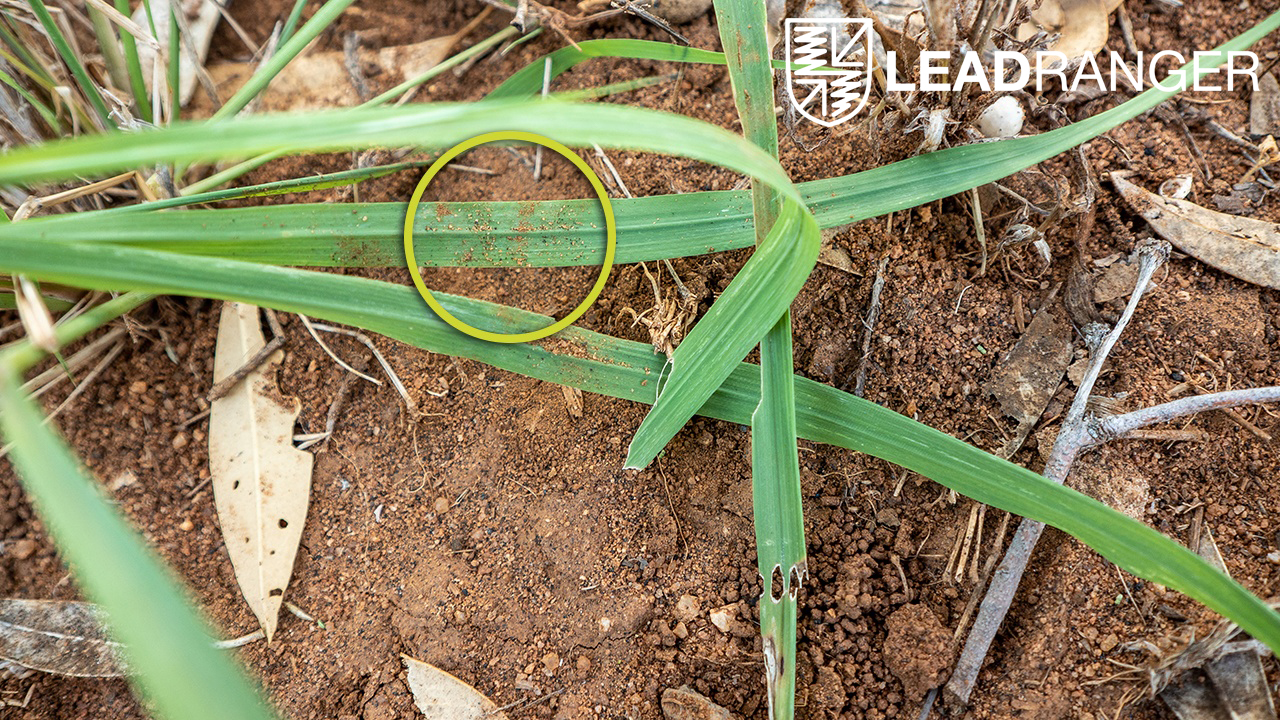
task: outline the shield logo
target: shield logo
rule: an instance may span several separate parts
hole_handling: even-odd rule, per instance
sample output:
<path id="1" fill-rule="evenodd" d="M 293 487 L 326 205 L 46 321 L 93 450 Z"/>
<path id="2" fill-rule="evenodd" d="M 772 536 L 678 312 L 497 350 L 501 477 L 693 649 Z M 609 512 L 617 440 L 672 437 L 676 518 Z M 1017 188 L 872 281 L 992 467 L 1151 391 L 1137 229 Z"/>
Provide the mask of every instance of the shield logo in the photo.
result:
<path id="1" fill-rule="evenodd" d="M 862 110 L 869 98 L 871 20 L 863 18 L 786 18 L 785 23 L 786 56 L 789 61 L 787 68 L 787 94 L 792 107 L 808 120 L 826 127 L 833 127 L 848 120 Z"/>

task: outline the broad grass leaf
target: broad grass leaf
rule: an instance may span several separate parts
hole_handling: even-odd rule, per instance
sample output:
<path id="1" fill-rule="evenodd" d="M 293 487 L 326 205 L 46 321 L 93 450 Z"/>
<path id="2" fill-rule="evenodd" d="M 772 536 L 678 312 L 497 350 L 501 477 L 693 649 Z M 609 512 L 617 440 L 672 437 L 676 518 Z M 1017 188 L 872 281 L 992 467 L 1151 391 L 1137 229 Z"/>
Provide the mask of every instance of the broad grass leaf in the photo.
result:
<path id="1" fill-rule="evenodd" d="M 269 642 L 274 632 L 305 522 L 311 486 L 313 455 L 293 448 L 292 433 L 301 406 L 297 399 L 281 397 L 273 375 L 284 354 L 279 350 L 211 405 L 209 432 L 209 455 L 213 490 L 222 531 L 241 591 L 259 622 Z M 223 304 L 215 358 L 214 383 L 229 376 L 266 345 L 259 324 L 259 307 L 240 303 Z"/>

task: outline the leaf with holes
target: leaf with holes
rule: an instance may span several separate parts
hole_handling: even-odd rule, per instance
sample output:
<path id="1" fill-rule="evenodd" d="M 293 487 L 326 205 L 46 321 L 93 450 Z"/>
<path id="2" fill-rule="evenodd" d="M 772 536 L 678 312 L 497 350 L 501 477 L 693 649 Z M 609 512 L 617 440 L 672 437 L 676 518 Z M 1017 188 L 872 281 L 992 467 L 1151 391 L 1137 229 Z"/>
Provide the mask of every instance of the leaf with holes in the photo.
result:
<path id="1" fill-rule="evenodd" d="M 241 590 L 270 642 L 303 530 L 309 499 L 313 456 L 295 449 L 292 443 L 293 428 L 301 406 L 296 398 L 283 398 L 275 384 L 274 373 L 284 354 L 279 350 L 211 405 L 209 436 L 209 455 L 215 501 L 226 545 Z M 257 306 L 230 302 L 223 305 L 216 350 L 214 374 L 215 384 L 235 373 L 265 345 Z"/>

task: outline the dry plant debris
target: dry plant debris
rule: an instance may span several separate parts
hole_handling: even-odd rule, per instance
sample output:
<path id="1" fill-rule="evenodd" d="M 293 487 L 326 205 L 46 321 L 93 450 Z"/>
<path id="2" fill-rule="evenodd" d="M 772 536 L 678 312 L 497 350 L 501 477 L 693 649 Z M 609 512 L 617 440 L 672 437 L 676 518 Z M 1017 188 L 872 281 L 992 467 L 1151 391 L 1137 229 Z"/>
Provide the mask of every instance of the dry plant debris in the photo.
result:
<path id="1" fill-rule="evenodd" d="M 74 677 L 117 677 L 124 674 L 124 664 L 119 652 L 122 645 L 110 639 L 105 629 L 105 616 L 95 604 L 77 601 L 0 599 L 0 657 L 7 663 L 21 667 L 9 669 L 21 672 L 21 668 Z"/>
<path id="2" fill-rule="evenodd" d="M 286 65 L 262 94 L 260 107 L 265 110 L 305 110 L 355 106 L 363 100 L 349 75 L 344 51 L 328 51 L 305 54 Z M 422 74 L 447 58 L 460 37 L 459 33 L 408 45 L 379 48 L 375 51 L 353 50 L 359 55 L 362 73 L 379 72 L 391 77 L 411 78 Z M 228 95 L 234 92 L 252 76 L 256 68 L 256 63 L 229 62 L 211 65 L 208 69 L 220 95 Z M 204 107 L 205 99 L 197 97 L 194 108 L 208 115 L 214 108 Z"/>
<path id="3" fill-rule="evenodd" d="M 668 688 L 663 691 L 661 699 L 661 706 L 665 720 L 732 720 L 733 716 L 729 711 L 695 690 L 686 685 L 679 688 Z"/>
<path id="4" fill-rule="evenodd" d="M 1048 45 L 1049 50 L 1061 52 L 1070 59 L 1096 53 L 1104 48 L 1108 37 L 1110 13 L 1121 4 L 1121 0 L 1046 0 L 1032 10 L 1030 21 L 1018 28 L 1019 40 L 1030 40 L 1038 31 L 1058 36 Z"/>
<path id="5" fill-rule="evenodd" d="M 150 12 L 154 20 L 157 45 L 162 48 L 169 48 L 170 14 L 173 8 L 180 8 L 179 27 L 183 45 L 179 59 L 180 76 L 179 83 L 179 100 L 184 106 L 193 96 L 197 80 L 211 45 L 214 33 L 223 11 L 215 0 L 189 0 L 185 2 L 163 2 L 151 4 Z M 148 89 L 154 93 L 153 83 L 164 75 L 167 59 L 148 44 L 142 44 L 137 48 L 144 81 L 148 83 Z M 149 35 L 152 24 L 146 5 L 141 3 L 133 14 L 133 21 Z"/>
<path id="6" fill-rule="evenodd" d="M 1254 135 L 1260 136 L 1280 134 L 1280 83 L 1272 73 L 1266 73 L 1259 80 L 1258 89 L 1254 91 L 1250 99 L 1249 132 Z"/>
<path id="7" fill-rule="evenodd" d="M 306 517 L 311 488 L 312 456 L 292 446 L 293 428 L 301 408 L 297 398 L 284 398 L 276 387 L 274 373 L 284 354 L 278 350 L 212 404 L 209 421 L 209 460 L 216 506 L 226 545 L 241 590 L 270 642 L 292 570 Z M 215 383 L 234 373 L 266 344 L 259 323 L 259 307 L 237 303 L 224 303 L 218 335 L 214 373 Z"/>
<path id="8" fill-rule="evenodd" d="M 1275 224 L 1210 210 L 1185 200 L 1158 196 L 1127 181 L 1122 173 L 1111 173 L 1111 181 L 1130 206 L 1144 218 L 1158 234 L 1179 249 L 1205 263 L 1245 281 L 1280 290 L 1280 231 Z"/>
<path id="9" fill-rule="evenodd" d="M 400 655 L 406 668 L 406 680 L 414 699 L 415 705 L 427 720 L 505 720 L 508 716 L 488 698 L 469 685 L 450 674 L 434 666 L 405 655 Z"/>

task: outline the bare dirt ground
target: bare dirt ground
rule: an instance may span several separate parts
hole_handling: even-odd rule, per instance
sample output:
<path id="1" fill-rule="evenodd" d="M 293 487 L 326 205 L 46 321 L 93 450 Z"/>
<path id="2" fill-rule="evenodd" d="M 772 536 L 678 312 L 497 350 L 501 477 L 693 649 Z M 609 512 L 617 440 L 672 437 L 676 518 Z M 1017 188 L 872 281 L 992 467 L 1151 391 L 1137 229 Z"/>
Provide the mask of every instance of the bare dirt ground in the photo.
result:
<path id="1" fill-rule="evenodd" d="M 511 713 L 520 718 L 659 718 L 661 689 L 688 684 L 745 719 L 767 716 L 755 602 L 760 590 L 753 549 L 748 431 L 732 423 L 694 419 L 656 464 L 643 472 L 622 471 L 626 448 L 647 407 L 588 394 L 577 416 L 560 387 L 380 339 L 378 344 L 426 416 L 411 420 L 393 389 L 356 382 L 334 437 L 316 453 L 313 500 L 288 598 L 323 622 L 323 628 L 284 614 L 276 640 L 237 651 L 284 716 L 298 720 L 415 717 L 399 657 L 401 652 L 450 670 L 502 705 L 555 695 Z M 870 290 L 881 256 L 889 257 L 881 318 L 875 330 L 865 397 L 994 452 L 1017 427 L 983 388 L 1033 310 L 1060 302 L 1078 231 L 1074 219 L 1048 230 L 1054 258 L 1048 269 L 1029 247 L 994 255 L 984 278 L 968 204 L 949 199 L 842 229 L 832 239 L 852 260 L 852 272 L 820 264 L 793 307 L 798 373 L 851 390 Z M 955 628 L 976 584 L 943 576 L 948 557 L 968 523 L 972 502 L 872 457 L 806 442 L 801 448 L 811 578 L 801 595 L 798 704 L 804 718 L 915 718 L 929 678 L 944 678 L 956 651 Z M 127 472 L 137 477 L 111 495 L 174 569 L 226 638 L 256 629 L 232 576 L 208 487 L 205 422 L 195 421 L 211 383 L 217 304 L 166 298 L 137 313 L 133 344 L 57 423 L 94 474 L 109 486 Z M 1140 656 L 1125 643 L 1202 634 L 1216 618 L 1179 595 L 1128 576 L 1062 532 L 1047 532 L 975 690 L 971 718 L 1116 718 L 1124 686 L 1100 682 Z M 1280 571 L 1265 558 L 1280 543 L 1280 452 L 1219 413 L 1191 420 L 1212 439 L 1203 443 L 1119 442 L 1083 457 L 1069 482 L 1186 543 L 1194 521 L 1212 529 L 1234 578 L 1266 598 L 1275 594 Z M 1280 384 L 1280 296 L 1176 255 L 1140 307 L 1096 390 L 1131 410 L 1164 401 L 1170 388 L 1190 379 L 1211 390 Z M 1199 160 L 1177 122 L 1146 115 L 1085 146 L 1094 174 L 1129 168 L 1148 189 L 1180 173 L 1194 173 L 1193 200 L 1210 205 L 1249 168 L 1236 147 L 1192 125 Z M 7 463 L 0 463 L 0 596 L 73 599 L 77 592 Z M 1190 50 L 1218 45 L 1275 10 L 1274 3 L 1134 0 L 1128 4 L 1138 48 Z M 555 314 L 575 305 L 596 273 L 584 270 L 431 270 L 425 278 L 435 288 Z M 406 44 L 454 32 L 479 12 L 480 3 L 391 1 L 352 8 L 321 41 L 333 50 L 354 30 L 368 46 Z M 143 714 L 124 682 L 34 676 L 0 678 L 2 696 L 21 699 L 34 684 L 30 705 L 3 713 L 24 718 L 133 718 Z M 465 160 L 498 174 L 444 173 L 431 189 L 440 200 L 524 200 L 587 195 L 568 164 L 551 162 L 551 179 L 537 184 L 508 152 L 483 148 Z M 870 138 L 864 130 L 832 139 L 810 153 L 784 137 L 781 160 L 797 182 L 853 172 L 906 156 L 918 141 L 896 130 Z M 319 350 L 296 318 L 285 317 L 288 346 L 280 387 L 302 399 L 301 432 L 320 430 L 346 373 Z M 690 66 L 678 80 L 611 99 L 679 112 L 737 130 L 727 75 L 720 67 Z M 632 194 L 640 195 L 732 188 L 737 175 L 682 159 L 610 152 Z M 548 33 L 500 58 L 479 63 L 460 78 L 448 72 L 423 90 L 418 100 L 473 100 L 562 42 Z M 650 284 L 638 267 L 618 267 L 604 295 L 580 323 L 589 329 L 648 342 L 625 309 L 651 306 Z M 1083 244 L 1086 264 L 1130 249 L 1151 231 L 1101 182 L 1096 225 Z M 745 251 L 680 260 L 674 267 L 706 308 L 748 256 Z M 557 80 L 557 89 L 587 87 L 670 71 L 658 62 L 595 60 Z M 1064 156 L 1008 182 L 1034 202 L 1054 202 L 1076 175 Z M 1016 462 L 1037 469 L 1076 387 L 1064 382 Z M 1202 94 L 1185 103 L 1239 132 L 1247 125 L 1249 92 Z M 245 179 L 254 182 L 352 167 L 350 155 L 278 162 Z M 236 4 L 230 11 L 259 43 L 292 2 Z M 363 201 L 403 201 L 418 178 L 408 173 L 362 186 Z M 582 31 L 577 37 L 665 37 L 634 19 L 619 19 Z M 712 18 L 681 27 L 697 47 L 719 47 Z M 224 26 L 215 40 L 214 59 L 238 59 L 245 48 Z M 1275 411 L 1247 407 L 1245 416 L 1264 432 L 1280 433 Z M 1121 718 L 1171 718 L 1157 701 L 1124 708 Z M 1078 120 L 1125 99 L 1110 97 L 1066 108 Z M 999 236 L 1012 204 L 989 207 L 988 236 Z M 1269 196 L 1243 214 L 1280 221 L 1280 206 Z M 980 547 L 982 560 L 992 553 L 999 511 L 992 511 Z M 349 361 L 366 356 L 362 346 L 341 337 L 331 343 Z M 324 191 L 284 200 L 350 201 L 346 191 Z M 732 619 L 727 633 L 710 624 L 709 611 L 724 607 Z M 464 42 L 469 44 L 502 27 L 496 13 Z M 1270 62 L 1278 49 L 1271 37 L 1255 48 Z M 371 274 L 407 284 L 403 268 Z M 43 398 L 49 408 L 66 396 L 64 388 Z M 1114 28 L 1108 49 L 1124 50 Z M 375 77 L 378 90 L 401 78 Z"/>

